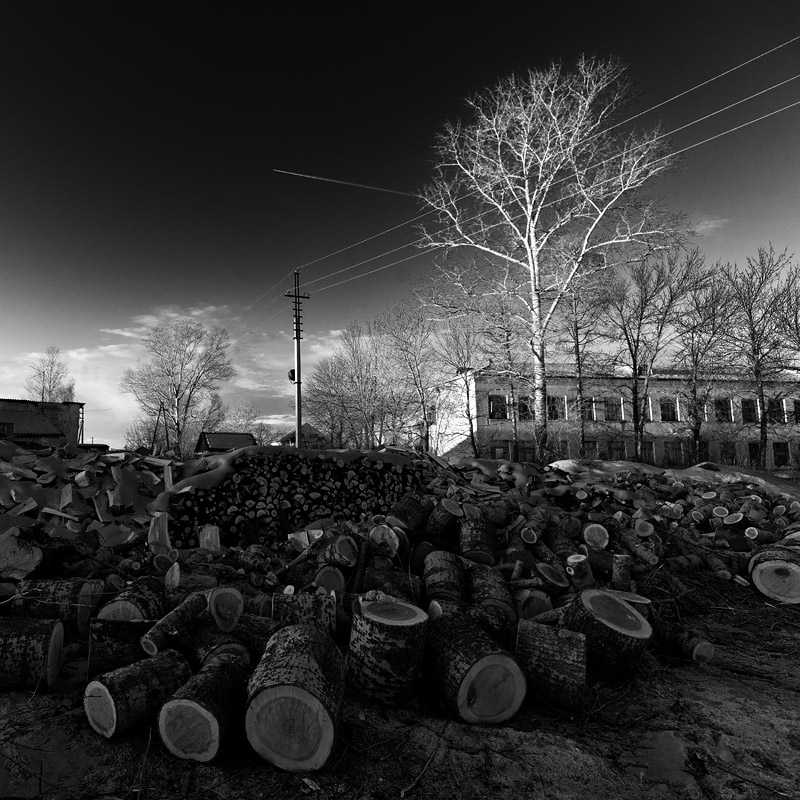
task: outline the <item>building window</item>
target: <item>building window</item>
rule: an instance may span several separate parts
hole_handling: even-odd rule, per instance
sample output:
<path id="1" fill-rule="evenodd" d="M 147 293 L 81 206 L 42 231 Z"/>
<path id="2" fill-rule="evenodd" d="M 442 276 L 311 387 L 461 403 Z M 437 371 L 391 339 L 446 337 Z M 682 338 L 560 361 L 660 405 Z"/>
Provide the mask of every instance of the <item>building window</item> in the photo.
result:
<path id="1" fill-rule="evenodd" d="M 666 422 L 679 422 L 677 402 L 674 397 L 660 397 L 660 405 L 661 421 Z"/>
<path id="2" fill-rule="evenodd" d="M 508 419 L 506 396 L 502 395 L 489 395 L 488 399 L 489 407 L 489 419 L 500 420 L 504 420 Z"/>
<path id="3" fill-rule="evenodd" d="M 668 467 L 679 466 L 683 465 L 683 457 L 682 442 L 679 440 L 667 440 L 663 442 L 664 452 L 664 465 Z"/>
<path id="4" fill-rule="evenodd" d="M 730 398 L 715 398 L 713 402 L 714 404 L 714 422 L 727 423 L 733 422 L 731 402 Z"/>
<path id="5" fill-rule="evenodd" d="M 645 422 L 652 422 L 651 404 L 650 397 L 644 399 L 644 401 L 640 403 L 640 407 L 642 411 L 642 420 Z"/>
<path id="6" fill-rule="evenodd" d="M 584 457 L 588 459 L 598 459 L 598 442 L 595 440 L 586 440 L 584 443 Z"/>
<path id="7" fill-rule="evenodd" d="M 800 424 L 800 400 L 794 398 L 793 403 L 793 420 L 795 424 Z"/>
<path id="8" fill-rule="evenodd" d="M 554 420 L 566 418 L 566 406 L 564 397 L 547 395 L 547 415 L 549 420 Z"/>
<path id="9" fill-rule="evenodd" d="M 736 465 L 736 441 L 726 440 L 719 443 L 719 459 L 722 464 L 729 465 Z"/>
<path id="10" fill-rule="evenodd" d="M 788 442 L 783 442 L 775 441 L 773 444 L 773 453 L 774 465 L 776 468 L 785 466 L 789 464 L 789 447 Z"/>
<path id="11" fill-rule="evenodd" d="M 625 460 L 626 456 L 625 445 L 625 441 L 622 439 L 612 439 L 608 441 L 606 446 L 609 460 Z"/>
<path id="12" fill-rule="evenodd" d="M 758 416 L 756 402 L 755 398 L 743 398 L 741 402 L 742 418 L 742 423 L 754 423 L 758 422 Z"/>
<path id="13" fill-rule="evenodd" d="M 521 421 L 530 421 L 534 420 L 534 413 L 533 406 L 529 397 L 525 396 L 519 397 L 518 406 L 518 419 Z"/>
<path id="14" fill-rule="evenodd" d="M 748 458 L 750 466 L 757 466 L 759 462 L 760 450 L 760 443 L 751 441 L 752 442 L 748 442 Z"/>
<path id="15" fill-rule="evenodd" d="M 536 460 L 536 456 L 535 447 L 531 445 L 525 445 L 521 444 L 518 446 L 519 458 L 520 461 L 533 462 Z"/>
<path id="16" fill-rule="evenodd" d="M 783 400 L 779 398 L 776 398 L 771 400 L 767 400 L 767 414 L 769 422 L 775 424 L 784 424 L 786 421 Z"/>
<path id="17" fill-rule="evenodd" d="M 702 439 L 699 444 L 699 449 L 698 458 L 700 462 L 710 461 L 710 449 L 708 440 Z"/>
<path id="18" fill-rule="evenodd" d="M 13 436 L 14 432 L 14 423 L 4 422 L 0 422 L 0 438 L 3 438 Z"/>
<path id="19" fill-rule="evenodd" d="M 594 398 L 590 398 L 583 400 L 579 410 L 580 411 L 581 419 L 592 422 L 597 420 L 595 411 Z"/>
<path id="20" fill-rule="evenodd" d="M 617 422 L 623 420 L 622 407 L 622 397 L 616 397 L 614 398 L 605 398 L 605 420 Z"/>

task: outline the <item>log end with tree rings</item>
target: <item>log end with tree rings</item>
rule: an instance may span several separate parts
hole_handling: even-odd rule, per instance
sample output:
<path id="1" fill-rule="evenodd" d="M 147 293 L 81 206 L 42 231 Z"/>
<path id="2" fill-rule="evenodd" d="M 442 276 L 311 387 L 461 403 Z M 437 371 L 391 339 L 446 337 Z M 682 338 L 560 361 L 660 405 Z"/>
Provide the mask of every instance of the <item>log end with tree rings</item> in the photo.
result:
<path id="1" fill-rule="evenodd" d="M 790 604 L 800 604 L 800 550 L 792 547 L 770 546 L 764 548 L 751 557 L 748 566 L 751 580 L 756 589 L 765 596 L 780 602 Z"/>
<path id="2" fill-rule="evenodd" d="M 208 594 L 208 609 L 218 628 L 225 633 L 234 629 L 240 616 L 244 611 L 244 602 L 241 594 L 238 589 L 228 586 L 222 586 L 212 589 Z"/>
<path id="3" fill-rule="evenodd" d="M 652 637 L 652 628 L 645 618 L 625 601 L 607 591 L 596 589 L 585 589 L 564 613 L 564 628 L 585 634 L 587 642 L 587 662 L 590 670 L 603 677 L 611 679 L 619 679 L 627 676 Z"/>
<path id="4" fill-rule="evenodd" d="M 480 659 L 472 665 L 462 681 L 456 701 L 461 717 L 465 722 L 473 724 L 494 724 L 504 722 L 514 716 L 519 709 L 525 697 L 526 681 L 519 666 L 510 656 L 491 654 Z"/>

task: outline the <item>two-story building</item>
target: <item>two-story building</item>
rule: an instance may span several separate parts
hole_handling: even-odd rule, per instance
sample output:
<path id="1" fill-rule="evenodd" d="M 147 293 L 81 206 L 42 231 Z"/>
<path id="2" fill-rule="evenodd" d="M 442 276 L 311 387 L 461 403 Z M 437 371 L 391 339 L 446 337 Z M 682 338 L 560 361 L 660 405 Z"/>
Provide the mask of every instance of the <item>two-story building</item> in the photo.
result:
<path id="1" fill-rule="evenodd" d="M 533 433 L 533 402 L 523 382 L 512 382 L 485 369 L 468 370 L 439 388 L 436 417 L 431 429 L 431 447 L 437 455 L 472 454 L 474 441 L 483 457 L 511 458 L 515 442 L 519 460 L 534 460 L 536 452 Z M 751 466 L 758 462 L 760 443 L 760 422 L 765 412 L 768 416 L 767 468 L 777 470 L 800 466 L 800 383 L 788 380 L 771 383 L 768 392 L 771 401 L 767 410 L 762 408 L 751 384 L 739 375 L 717 377 L 703 396 L 701 406 L 702 418 L 699 460 L 710 460 L 731 465 Z M 578 457 L 583 427 L 585 457 L 607 460 L 631 459 L 635 451 L 629 374 L 596 374 L 584 379 L 583 404 L 577 403 L 575 373 L 560 365 L 549 369 L 547 388 L 548 440 L 559 457 Z M 686 374 L 663 370 L 650 377 L 644 417 L 644 461 L 666 467 L 686 467 L 692 460 L 692 429 L 689 418 L 689 396 Z"/>

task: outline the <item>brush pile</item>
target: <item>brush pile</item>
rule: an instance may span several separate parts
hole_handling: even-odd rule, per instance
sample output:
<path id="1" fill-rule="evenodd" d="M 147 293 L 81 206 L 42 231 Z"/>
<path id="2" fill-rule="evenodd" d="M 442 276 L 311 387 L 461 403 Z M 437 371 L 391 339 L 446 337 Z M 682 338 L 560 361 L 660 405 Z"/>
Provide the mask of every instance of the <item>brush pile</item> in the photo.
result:
<path id="1" fill-rule="evenodd" d="M 255 753 L 286 771 L 318 770 L 328 762 L 347 692 L 390 707 L 408 703 L 426 687 L 465 723 L 502 723 L 515 715 L 526 698 L 577 711 L 592 681 L 624 681 L 633 674 L 643 653 L 652 648 L 700 665 L 713 657 L 713 641 L 675 611 L 683 580 L 737 581 L 782 604 L 800 604 L 800 496 L 793 488 L 712 467 L 670 472 L 629 464 L 558 462 L 547 467 L 468 458 L 453 463 L 403 450 L 314 452 L 275 447 L 251 447 L 186 465 L 129 453 L 31 451 L 0 443 L 0 687 L 48 688 L 56 684 L 65 640 L 85 649 L 87 682 L 83 701 L 88 724 L 107 739 L 143 722 L 156 721 L 164 746 L 179 758 L 208 761 L 244 730 Z"/>

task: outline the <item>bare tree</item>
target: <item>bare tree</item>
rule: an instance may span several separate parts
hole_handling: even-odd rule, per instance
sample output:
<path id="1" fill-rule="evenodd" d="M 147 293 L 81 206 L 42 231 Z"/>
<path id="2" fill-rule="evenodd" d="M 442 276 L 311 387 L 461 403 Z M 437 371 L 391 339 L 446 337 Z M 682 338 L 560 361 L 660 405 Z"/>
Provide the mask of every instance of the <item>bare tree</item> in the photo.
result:
<path id="1" fill-rule="evenodd" d="M 783 377 L 786 369 L 793 365 L 794 354 L 791 340 L 781 323 L 786 323 L 787 298 L 797 294 L 797 270 L 792 268 L 792 256 L 785 250 L 778 255 L 771 245 L 767 248 L 759 247 L 755 257 L 748 257 L 746 267 L 727 264 L 722 273 L 728 288 L 730 300 L 728 313 L 727 336 L 731 363 L 745 369 L 758 403 L 759 449 L 757 464 L 760 469 L 765 469 L 769 424 L 780 417 L 779 408 L 783 398 L 780 393 L 770 394 L 770 383 Z"/>
<path id="2" fill-rule="evenodd" d="M 274 426 L 261 420 L 265 413 L 260 408 L 243 396 L 239 396 L 233 403 L 225 409 L 225 417 L 219 424 L 230 432 L 248 433 L 252 434 L 257 445 L 267 445 L 276 440 L 286 432 L 281 426 Z"/>
<path id="3" fill-rule="evenodd" d="M 642 461 L 645 432 L 645 423 L 648 419 L 650 379 L 658 359 L 670 345 L 675 336 L 674 323 L 682 302 L 690 292 L 703 284 L 707 277 L 699 251 L 693 250 L 686 253 L 676 250 L 648 257 L 631 264 L 609 288 L 608 301 L 602 316 L 607 341 L 615 348 L 611 353 L 612 364 L 624 366 L 629 374 L 627 390 L 630 396 L 634 437 L 634 460 Z"/>
<path id="4" fill-rule="evenodd" d="M 631 95 L 625 71 L 619 63 L 582 57 L 571 72 L 559 66 L 506 79 L 468 101 L 471 118 L 467 123 L 449 124 L 437 140 L 435 175 L 423 194 L 428 208 L 435 213 L 435 221 L 423 227 L 424 247 L 445 249 L 466 248 L 482 252 L 514 274 L 515 284 L 527 287 L 518 299 L 524 304 L 532 363 L 535 422 L 541 442 L 547 438 L 545 336 L 560 300 L 589 254 L 607 257 L 607 251 L 622 244 L 654 249 L 680 233 L 678 222 L 638 193 L 650 180 L 672 166 L 665 141 L 658 131 L 624 130 L 618 120 Z"/>
<path id="5" fill-rule="evenodd" d="M 730 372 L 730 366 L 725 347 L 729 321 L 730 306 L 727 283 L 720 274 L 721 265 L 717 264 L 710 271 L 708 281 L 688 292 L 674 321 L 675 337 L 673 363 L 684 375 L 683 386 L 679 393 L 687 412 L 685 421 L 690 435 L 691 460 L 695 463 L 702 459 L 701 441 L 706 416 L 705 410 L 711 398 L 716 379 Z"/>
<path id="6" fill-rule="evenodd" d="M 213 429 L 225 416 L 217 391 L 220 383 L 229 379 L 235 374 L 228 352 L 229 338 L 227 331 L 217 327 L 209 330 L 195 320 L 185 319 L 157 326 L 143 339 L 143 345 L 151 358 L 124 372 L 120 386 L 121 390 L 134 395 L 146 418 L 155 420 L 161 418 L 165 420 L 171 447 L 180 458 L 191 454 L 200 429 Z"/>
<path id="7" fill-rule="evenodd" d="M 30 365 L 30 375 L 25 381 L 25 389 L 29 398 L 41 402 L 66 402 L 74 400 L 75 392 L 75 382 L 69 378 L 69 372 L 67 364 L 61 357 L 61 351 L 57 346 L 52 345 L 47 348 L 46 354 Z"/>

